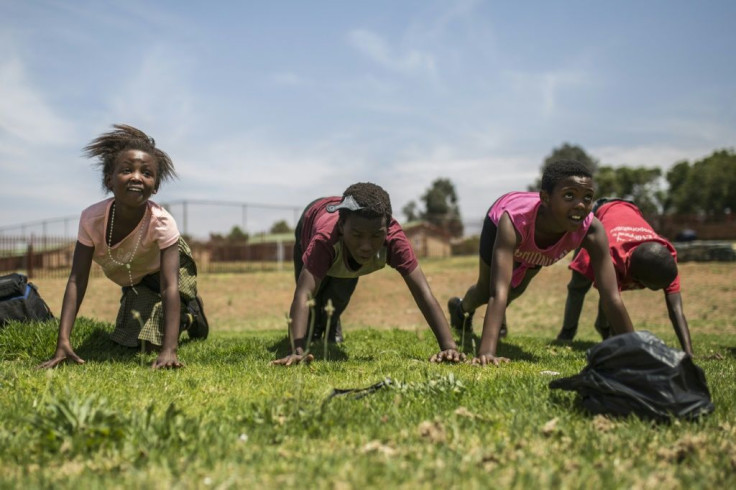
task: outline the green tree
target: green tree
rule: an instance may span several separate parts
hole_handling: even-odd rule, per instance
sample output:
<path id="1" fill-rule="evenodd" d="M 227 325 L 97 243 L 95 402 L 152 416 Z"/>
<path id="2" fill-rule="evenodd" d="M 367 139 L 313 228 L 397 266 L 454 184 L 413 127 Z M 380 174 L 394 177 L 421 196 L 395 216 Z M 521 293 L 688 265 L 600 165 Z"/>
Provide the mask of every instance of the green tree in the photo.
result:
<path id="1" fill-rule="evenodd" d="M 667 174 L 667 179 L 670 185 L 671 204 L 675 212 L 680 214 L 697 212 L 719 217 L 732 212 L 736 209 L 736 153 L 732 150 L 718 150 L 709 156 L 690 165 L 686 162 L 681 162 L 674 166 Z"/>
<path id="2" fill-rule="evenodd" d="M 273 224 L 269 232 L 273 234 L 278 234 L 289 233 L 293 231 L 286 220 L 279 220 Z"/>
<path id="3" fill-rule="evenodd" d="M 408 203 L 402 208 L 402 212 L 405 216 L 407 222 L 415 221 L 420 219 L 420 212 L 417 205 L 416 201 L 413 200 Z"/>
<path id="4" fill-rule="evenodd" d="M 595 179 L 597 197 L 618 197 L 631 200 L 641 209 L 644 214 L 650 214 L 659 213 L 664 205 L 664 194 L 660 188 L 661 169 L 640 167 L 619 167 L 603 166 L 598 169 Z"/>
<path id="5" fill-rule="evenodd" d="M 692 203 L 687 200 L 684 195 L 687 192 L 686 185 L 691 168 L 689 161 L 680 161 L 670 168 L 665 177 L 668 183 L 668 192 L 664 204 L 664 212 L 675 211 L 681 213 L 689 213 L 693 212 L 694 207 Z"/>
<path id="6" fill-rule="evenodd" d="M 554 148 L 550 155 L 546 157 L 540 169 L 540 176 L 533 184 L 528 187 L 528 191 L 539 191 L 541 187 L 541 176 L 548 165 L 555 161 L 562 160 L 575 160 L 580 162 L 589 167 L 594 175 L 598 170 L 598 160 L 588 155 L 582 147 L 565 142 L 559 148 Z"/>
<path id="7" fill-rule="evenodd" d="M 236 225 L 231 230 L 227 236 L 227 240 L 231 242 L 246 242 L 250 236 L 243 231 L 240 227 Z"/>
<path id="8" fill-rule="evenodd" d="M 459 210 L 457 194 L 453 183 L 448 178 L 437 178 L 420 198 L 424 205 L 424 210 L 420 210 L 416 202 L 411 200 L 402 210 L 408 221 L 425 220 L 445 230 L 453 237 L 460 237 L 463 233 L 463 226 Z"/>

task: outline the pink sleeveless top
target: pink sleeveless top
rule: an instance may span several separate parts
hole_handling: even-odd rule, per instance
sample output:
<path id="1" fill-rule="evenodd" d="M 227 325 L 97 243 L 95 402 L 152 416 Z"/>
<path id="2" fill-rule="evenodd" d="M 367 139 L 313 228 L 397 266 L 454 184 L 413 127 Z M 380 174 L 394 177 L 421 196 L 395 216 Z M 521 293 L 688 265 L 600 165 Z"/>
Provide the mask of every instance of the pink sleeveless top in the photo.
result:
<path id="1" fill-rule="evenodd" d="M 538 192 L 511 192 L 500 197 L 491 207 L 488 216 L 497 226 L 503 214 L 508 214 L 521 240 L 514 252 L 515 266 L 510 287 L 516 287 L 521 283 L 527 270 L 541 266 L 548 266 L 558 261 L 579 246 L 586 235 L 593 220 L 592 212 L 585 218 L 578 231 L 565 233 L 556 243 L 544 249 L 538 248 L 534 240 L 537 212 L 541 202 Z"/>

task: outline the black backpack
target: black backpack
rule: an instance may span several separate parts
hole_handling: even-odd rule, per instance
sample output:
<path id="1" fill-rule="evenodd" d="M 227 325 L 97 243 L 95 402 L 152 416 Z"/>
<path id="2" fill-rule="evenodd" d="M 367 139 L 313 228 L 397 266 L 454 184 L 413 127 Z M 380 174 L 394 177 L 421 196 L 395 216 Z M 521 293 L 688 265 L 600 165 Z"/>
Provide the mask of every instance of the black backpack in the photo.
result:
<path id="1" fill-rule="evenodd" d="M 28 281 L 28 278 L 24 275 L 16 273 L 0 276 L 0 327 L 11 321 L 43 321 L 54 318 L 48 306 L 38 293 L 36 286 Z"/>
<path id="2" fill-rule="evenodd" d="M 643 418 L 665 421 L 671 418 L 695 419 L 714 411 L 704 373 L 685 352 L 668 347 L 658 338 L 647 331 L 637 331 L 608 338 L 587 351 L 588 365 L 577 375 L 549 382 L 549 388 L 576 391 L 583 408 L 592 414 L 628 415 L 633 413 Z"/>

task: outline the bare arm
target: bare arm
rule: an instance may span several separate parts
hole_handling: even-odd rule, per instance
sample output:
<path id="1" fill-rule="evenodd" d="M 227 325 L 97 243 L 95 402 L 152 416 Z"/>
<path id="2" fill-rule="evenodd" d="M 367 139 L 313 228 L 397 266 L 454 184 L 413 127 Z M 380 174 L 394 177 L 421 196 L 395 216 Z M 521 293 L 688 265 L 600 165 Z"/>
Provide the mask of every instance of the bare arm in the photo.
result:
<path id="1" fill-rule="evenodd" d="M 436 362 L 440 362 L 444 360 L 455 362 L 459 362 L 465 358 L 464 354 L 458 352 L 456 343 L 453 338 L 446 319 L 442 310 L 432 292 L 420 266 L 417 266 L 411 273 L 404 277 L 404 279 L 417 305 L 433 332 L 437 340 L 440 347 L 440 352 L 431 357 L 429 361 Z"/>
<path id="2" fill-rule="evenodd" d="M 309 339 L 306 339 L 309 314 L 308 299 L 314 297 L 319 287 L 320 281 L 310 272 L 304 266 L 299 276 L 296 287 L 290 310 L 290 314 L 291 322 L 289 328 L 290 337 L 293 339 L 293 350 L 291 354 L 281 359 L 272 361 L 272 364 L 289 366 L 293 364 L 297 364 L 304 361 L 309 363 L 314 357 L 309 353 L 305 358 L 304 354 L 305 348 Z"/>
<path id="3" fill-rule="evenodd" d="M 602 305 L 605 313 L 615 333 L 620 334 L 634 331 L 632 323 L 620 295 L 615 271 L 609 251 L 608 240 L 603 225 L 595 217 L 582 243 L 582 247 L 588 251 L 595 274 L 595 281 L 598 286 Z"/>
<path id="4" fill-rule="evenodd" d="M 38 368 L 52 368 L 68 359 L 80 364 L 85 362 L 72 350 L 70 338 L 76 318 L 86 292 L 94 249 L 77 242 L 75 248 L 73 257 L 72 268 L 66 287 L 61 310 L 57 347 L 54 356 L 49 360 L 39 365 Z"/>
<path id="5" fill-rule="evenodd" d="M 160 286 L 164 315 L 164 335 L 162 348 L 157 358 L 152 365 L 153 369 L 164 368 L 178 368 L 183 366 L 177 357 L 178 341 L 180 328 L 181 314 L 180 310 L 181 302 L 179 291 L 179 271 L 180 263 L 178 243 L 161 250 Z"/>
<path id="6" fill-rule="evenodd" d="M 504 214 L 499 221 L 498 228 L 493 250 L 490 276 L 490 295 L 484 321 L 478 353 L 472 363 L 484 365 L 491 363 L 497 365 L 499 361 L 508 362 L 507 358 L 497 358 L 496 353 L 499 331 L 504 318 L 513 271 L 513 255 L 518 239 L 516 231 L 508 215 Z"/>
<path id="7" fill-rule="evenodd" d="M 665 299 L 669 317 L 679 341 L 684 351 L 691 356 L 693 355 L 690 334 L 688 324 L 683 309 L 681 295 L 678 291 L 677 293 L 665 294 Z"/>

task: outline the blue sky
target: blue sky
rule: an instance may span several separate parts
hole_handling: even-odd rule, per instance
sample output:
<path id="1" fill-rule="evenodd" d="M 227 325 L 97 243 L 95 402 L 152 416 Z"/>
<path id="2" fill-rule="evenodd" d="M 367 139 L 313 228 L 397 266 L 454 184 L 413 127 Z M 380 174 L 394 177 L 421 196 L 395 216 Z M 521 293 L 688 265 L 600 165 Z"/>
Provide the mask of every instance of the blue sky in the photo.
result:
<path id="1" fill-rule="evenodd" d="M 579 145 L 603 164 L 669 168 L 675 161 L 701 159 L 716 149 L 734 147 L 736 132 L 736 1 L 616 1 L 345 1 L 191 2 L 0 0 L 0 167 L 3 185 L 0 195 L 0 226 L 70 215 L 103 198 L 98 173 L 81 154 L 82 146 L 117 122 L 129 123 L 149 133 L 173 157 L 180 179 L 164 186 L 154 200 L 206 199 L 302 206 L 319 196 L 340 194 L 351 182 L 374 181 L 390 192 L 396 216 L 408 201 L 418 198 L 436 177 L 450 177 L 457 189 L 464 221 L 479 222 L 490 203 L 504 192 L 523 189 L 537 177 L 542 160 L 563 141 Z M 227 230 L 240 219 L 214 210 L 189 233 Z M 274 217 L 251 212 L 246 225 L 254 231 L 269 227 Z"/>

